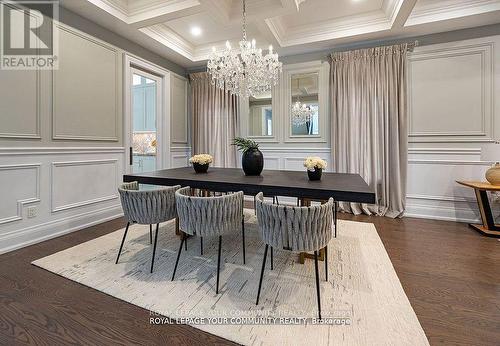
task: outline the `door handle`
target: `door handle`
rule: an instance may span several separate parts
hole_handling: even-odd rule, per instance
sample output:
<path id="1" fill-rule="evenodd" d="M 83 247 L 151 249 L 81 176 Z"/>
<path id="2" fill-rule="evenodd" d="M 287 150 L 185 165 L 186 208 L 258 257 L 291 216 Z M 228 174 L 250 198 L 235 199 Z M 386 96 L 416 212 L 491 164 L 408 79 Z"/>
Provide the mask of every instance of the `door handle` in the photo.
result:
<path id="1" fill-rule="evenodd" d="M 131 146 L 129 149 L 129 157 L 130 155 L 129 161 L 129 165 L 131 165 L 132 167 L 133 163 L 133 149 Z"/>

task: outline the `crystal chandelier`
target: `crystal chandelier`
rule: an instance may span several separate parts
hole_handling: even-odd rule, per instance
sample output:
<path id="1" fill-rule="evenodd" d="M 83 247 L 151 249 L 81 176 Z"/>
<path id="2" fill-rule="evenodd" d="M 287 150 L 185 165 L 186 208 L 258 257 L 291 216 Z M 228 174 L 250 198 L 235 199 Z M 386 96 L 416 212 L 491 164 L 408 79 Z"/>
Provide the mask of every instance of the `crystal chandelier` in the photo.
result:
<path id="1" fill-rule="evenodd" d="M 212 53 L 207 64 L 207 69 L 212 78 L 211 83 L 219 88 L 224 89 L 235 95 L 246 98 L 250 96 L 257 96 L 263 93 L 270 92 L 273 86 L 277 85 L 282 71 L 282 64 L 278 59 L 278 54 L 273 53 L 273 47 L 269 45 L 269 51 L 267 55 L 262 55 L 262 49 L 257 49 L 255 40 L 247 41 L 246 24 L 246 0 L 243 0 L 243 22 L 242 26 L 243 36 L 243 40 L 239 42 L 239 51 L 233 50 L 228 40 L 226 43 L 226 49 L 220 52 L 216 51 L 215 47 L 212 48 Z"/>
<path id="2" fill-rule="evenodd" d="M 300 102 L 300 96 L 298 96 L 297 101 L 293 104 L 292 109 L 292 121 L 294 125 L 299 126 L 303 125 L 310 121 L 314 113 L 310 106 Z M 298 87 L 300 93 L 300 79 L 298 79 Z"/>

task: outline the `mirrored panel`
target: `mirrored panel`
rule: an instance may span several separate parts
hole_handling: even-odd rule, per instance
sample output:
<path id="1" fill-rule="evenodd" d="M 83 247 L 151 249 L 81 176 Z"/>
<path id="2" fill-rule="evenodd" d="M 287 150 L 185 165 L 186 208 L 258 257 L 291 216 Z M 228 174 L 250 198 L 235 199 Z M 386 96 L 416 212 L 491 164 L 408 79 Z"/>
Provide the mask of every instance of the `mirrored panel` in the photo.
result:
<path id="1" fill-rule="evenodd" d="M 319 135 L 319 99 L 318 95 L 319 91 L 319 74 L 317 72 L 313 73 L 293 74 L 290 81 L 291 91 L 291 103 L 290 118 L 291 122 L 292 136 L 308 136 Z"/>
<path id="2" fill-rule="evenodd" d="M 255 97 L 249 97 L 249 111 L 248 115 L 249 121 L 249 136 L 266 137 L 270 137 L 274 136 L 272 102 L 272 93 L 270 92 L 265 94 L 259 95 Z"/>

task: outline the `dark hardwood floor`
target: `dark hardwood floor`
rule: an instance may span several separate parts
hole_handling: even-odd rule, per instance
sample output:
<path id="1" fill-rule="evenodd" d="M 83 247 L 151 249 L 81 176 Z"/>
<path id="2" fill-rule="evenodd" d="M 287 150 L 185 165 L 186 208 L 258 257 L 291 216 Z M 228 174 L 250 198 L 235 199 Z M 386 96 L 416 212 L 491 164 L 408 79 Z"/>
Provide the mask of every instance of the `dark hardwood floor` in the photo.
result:
<path id="1" fill-rule="evenodd" d="M 355 216 L 340 214 L 341 218 L 374 223 L 386 248 L 407 295 L 432 345 L 441 344 L 466 345 L 500 345 L 500 243 L 497 239 L 484 237 L 469 228 L 466 224 L 407 218 L 398 220 L 378 217 Z M 148 321 L 149 313 L 145 310 L 61 277 L 31 265 L 31 261 L 124 227 L 123 220 L 118 219 L 0 256 L 0 345 L 66 345 L 70 344 L 99 345 L 154 345 L 161 344 L 172 345 L 183 344 L 188 345 L 231 344 L 227 341 L 187 326 L 179 325 L 151 326 Z"/>

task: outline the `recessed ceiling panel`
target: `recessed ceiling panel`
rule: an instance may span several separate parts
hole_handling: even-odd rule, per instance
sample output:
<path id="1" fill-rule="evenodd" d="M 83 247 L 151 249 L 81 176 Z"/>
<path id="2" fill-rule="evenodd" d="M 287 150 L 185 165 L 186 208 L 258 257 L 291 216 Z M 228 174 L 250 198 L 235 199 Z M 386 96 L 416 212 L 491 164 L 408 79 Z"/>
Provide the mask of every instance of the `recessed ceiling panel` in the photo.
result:
<path id="1" fill-rule="evenodd" d="M 307 0 L 299 5 L 299 12 L 282 16 L 280 18 L 285 26 L 289 28 L 304 25 L 309 25 L 317 22 L 337 19 L 364 14 L 382 9 L 383 0 Z"/>
<path id="2" fill-rule="evenodd" d="M 203 13 L 193 15 L 184 17 L 169 21 L 165 25 L 191 44 L 197 46 L 223 42 L 227 40 L 232 41 L 239 41 L 242 37 L 242 26 L 241 22 L 236 22 L 221 24 L 212 17 Z M 247 26 L 248 39 L 257 38 L 260 36 L 258 31 L 253 23 L 249 23 Z M 193 34 L 193 28 L 199 28 L 200 34 L 198 35 Z"/>

